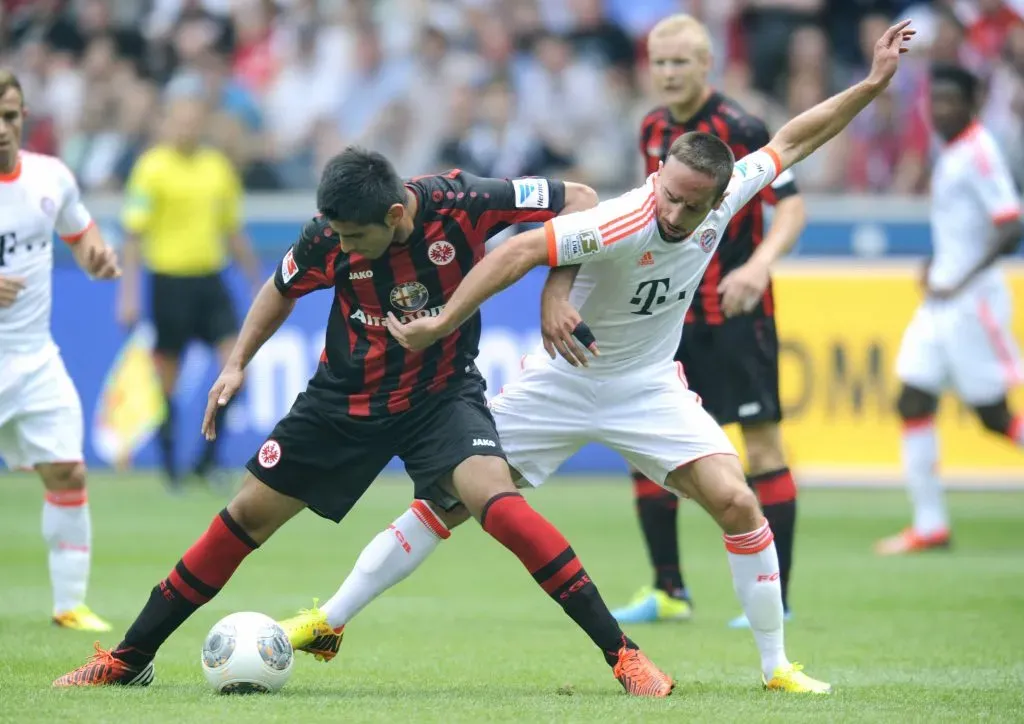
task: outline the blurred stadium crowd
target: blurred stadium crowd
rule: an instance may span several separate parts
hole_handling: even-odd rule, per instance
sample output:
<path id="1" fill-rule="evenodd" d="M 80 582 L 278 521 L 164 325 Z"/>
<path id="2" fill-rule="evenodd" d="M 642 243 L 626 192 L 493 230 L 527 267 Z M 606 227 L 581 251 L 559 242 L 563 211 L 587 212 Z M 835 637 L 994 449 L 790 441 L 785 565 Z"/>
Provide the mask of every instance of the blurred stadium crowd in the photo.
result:
<path id="1" fill-rule="evenodd" d="M 894 15 L 912 17 L 919 32 L 916 52 L 885 98 L 859 117 L 848 132 L 796 169 L 806 191 L 922 194 L 926 189 L 930 136 L 925 117 L 927 63 L 958 60 L 983 75 L 988 87 L 982 118 L 1007 149 L 1013 169 L 1024 170 L 1024 0 L 229 0 L 1 0 L 0 63 L 20 74 L 30 111 L 26 147 L 63 157 L 87 190 L 119 190 L 139 153 L 161 133 L 162 105 L 177 96 L 201 94 L 211 103 L 208 136 L 237 162 L 249 191 L 311 188 L 325 159 L 348 143 L 366 144 L 387 154 L 405 176 L 456 166 L 487 175 L 555 174 L 606 189 L 620 189 L 641 179 L 637 140 L 639 118 L 654 104 L 646 84 L 644 35 L 658 19 L 674 12 L 689 12 L 709 25 L 715 49 L 714 84 L 766 120 L 772 129 L 863 74 L 871 45 Z"/>

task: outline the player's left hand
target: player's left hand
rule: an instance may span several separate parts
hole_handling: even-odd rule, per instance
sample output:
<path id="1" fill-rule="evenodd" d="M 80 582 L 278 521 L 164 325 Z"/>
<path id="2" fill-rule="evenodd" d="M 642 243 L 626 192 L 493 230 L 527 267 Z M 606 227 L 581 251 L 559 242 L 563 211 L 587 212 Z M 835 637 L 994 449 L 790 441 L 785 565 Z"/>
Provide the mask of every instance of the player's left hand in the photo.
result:
<path id="1" fill-rule="evenodd" d="M 445 335 L 439 317 L 426 317 L 415 319 L 403 324 L 393 313 L 389 312 L 385 323 L 389 331 L 402 347 L 412 351 L 417 351 L 425 349 Z"/>
<path id="2" fill-rule="evenodd" d="M 723 311 L 727 317 L 731 317 L 751 312 L 756 306 L 768 287 L 770 280 L 770 275 L 768 267 L 755 261 L 748 261 L 747 263 L 735 269 L 723 278 L 717 289 L 722 298 Z"/>
<path id="3" fill-rule="evenodd" d="M 911 20 L 904 20 L 889 28 L 875 44 L 873 59 L 868 81 L 883 87 L 887 86 L 897 69 L 900 55 L 910 50 L 905 44 L 916 34 L 916 30 L 910 29 Z"/>
<path id="4" fill-rule="evenodd" d="M 555 359 L 556 351 L 572 366 L 589 366 L 586 354 L 577 341 L 576 331 L 582 323 L 578 310 L 567 300 L 550 299 L 546 296 L 542 299 L 541 326 L 543 345 L 550 359 Z M 584 345 L 594 356 L 600 356 L 596 341 Z"/>
<path id="5" fill-rule="evenodd" d="M 115 279 L 121 277 L 121 272 L 115 250 L 109 246 L 105 245 L 101 247 L 91 247 L 87 250 L 84 261 L 85 271 L 92 277 L 96 279 Z"/>

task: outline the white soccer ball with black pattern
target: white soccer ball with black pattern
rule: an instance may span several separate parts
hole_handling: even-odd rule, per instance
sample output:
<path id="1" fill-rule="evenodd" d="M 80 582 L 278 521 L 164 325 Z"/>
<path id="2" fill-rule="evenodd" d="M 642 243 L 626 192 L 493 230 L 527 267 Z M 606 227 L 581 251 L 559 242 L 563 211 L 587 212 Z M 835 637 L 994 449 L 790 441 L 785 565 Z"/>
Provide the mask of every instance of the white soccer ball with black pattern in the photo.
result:
<path id="1" fill-rule="evenodd" d="M 207 636 L 202 649 L 202 669 L 207 680 L 217 693 L 269 693 L 279 691 L 290 678 L 294 660 L 294 653 L 287 635 L 275 620 L 261 613 L 239 612 L 223 618 L 214 625 Z"/>

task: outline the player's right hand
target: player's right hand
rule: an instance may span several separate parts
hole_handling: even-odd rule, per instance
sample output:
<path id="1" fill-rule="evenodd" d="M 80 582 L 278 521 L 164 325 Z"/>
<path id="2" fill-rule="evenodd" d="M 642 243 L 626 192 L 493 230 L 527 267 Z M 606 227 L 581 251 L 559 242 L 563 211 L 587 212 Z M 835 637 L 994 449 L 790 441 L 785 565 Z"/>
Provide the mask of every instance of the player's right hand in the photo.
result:
<path id="1" fill-rule="evenodd" d="M 544 347 L 551 359 L 555 358 L 556 352 L 574 367 L 582 366 L 587 367 L 589 363 L 583 347 L 579 344 L 573 334 L 582 321 L 578 311 L 567 299 L 554 300 L 546 296 L 542 301 L 541 330 Z M 586 347 L 595 357 L 601 354 L 595 340 Z"/>
<path id="2" fill-rule="evenodd" d="M 910 28 L 911 20 L 904 20 L 889 28 L 875 44 L 874 52 L 869 77 L 870 81 L 883 87 L 887 86 L 897 69 L 900 55 L 910 50 L 905 44 L 916 34 L 916 30 Z"/>
<path id="3" fill-rule="evenodd" d="M 16 300 L 19 293 L 25 288 L 26 280 L 24 277 L 9 276 L 0 276 L 0 308 L 7 308 L 13 305 Z"/>
<path id="4" fill-rule="evenodd" d="M 208 400 L 203 420 L 201 431 L 206 440 L 211 441 L 215 439 L 217 434 L 216 427 L 216 417 L 219 409 L 225 407 L 240 388 L 243 382 L 244 374 L 242 370 L 236 367 L 225 367 L 213 385 L 209 393 Z"/>

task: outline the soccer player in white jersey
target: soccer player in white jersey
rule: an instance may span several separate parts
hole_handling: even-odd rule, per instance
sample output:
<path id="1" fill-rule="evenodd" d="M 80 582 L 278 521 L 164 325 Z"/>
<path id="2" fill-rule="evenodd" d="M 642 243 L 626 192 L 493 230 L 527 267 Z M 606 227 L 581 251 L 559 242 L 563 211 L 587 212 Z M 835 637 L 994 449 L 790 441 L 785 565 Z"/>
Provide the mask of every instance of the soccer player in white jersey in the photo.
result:
<path id="1" fill-rule="evenodd" d="M 878 553 L 892 555 L 950 546 L 949 519 L 937 473 L 938 449 L 934 420 L 940 394 L 948 385 L 973 409 L 986 429 L 1024 448 L 1024 416 L 1011 414 L 1007 402 L 1008 389 L 1024 380 L 1017 347 L 1010 333 L 1012 302 L 1004 276 L 996 264 L 999 257 L 1015 250 L 1024 234 L 1019 198 L 1003 155 L 992 135 L 974 120 L 979 83 L 967 70 L 952 66 L 936 66 L 931 74 L 931 119 L 943 145 L 936 158 L 931 180 L 931 227 L 933 251 L 923 277 L 925 298 L 906 329 L 897 360 L 897 374 L 903 384 L 897 407 L 903 421 L 902 456 L 914 513 L 912 525 L 902 532 L 877 544 Z"/>
<path id="2" fill-rule="evenodd" d="M 566 317 L 560 348 L 572 347 L 571 332 L 582 317 L 602 347 L 585 368 L 551 355 L 537 354 L 528 359 L 521 377 L 492 401 L 491 407 L 510 467 L 524 486 L 539 486 L 574 452 L 588 442 L 599 442 L 617 451 L 651 479 L 702 505 L 722 527 L 735 588 L 758 645 L 765 688 L 797 693 L 829 693 L 831 686 L 808 676 L 785 656 L 779 566 L 772 534 L 730 441 L 688 388 L 682 370 L 674 361 L 686 310 L 729 221 L 738 210 L 780 174 L 836 135 L 888 85 L 912 32 L 907 20 L 889 29 L 876 45 L 869 78 L 791 120 L 765 147 L 736 162 L 726 143 L 704 132 L 683 134 L 672 145 L 665 160 L 643 186 L 586 211 L 566 215 L 508 240 L 471 269 L 440 315 L 403 324 L 391 314 L 387 326 L 402 345 L 416 351 L 453 332 L 487 299 L 538 266 L 580 266 L 569 299 L 580 314 Z M 440 513 L 422 500 L 369 543 L 339 591 L 323 606 L 283 622 L 295 647 L 329 661 L 338 651 L 342 626 L 373 598 L 411 573 L 464 516 Z"/>
<path id="3" fill-rule="evenodd" d="M 50 333 L 54 233 L 70 245 L 75 261 L 93 278 L 112 279 L 120 275 L 114 251 L 106 245 L 83 204 L 73 174 L 56 158 L 19 150 L 25 113 L 21 87 L 15 75 L 0 69 L 0 372 L 0 457 L 9 469 L 35 469 L 46 488 L 41 529 L 49 550 L 49 567 L 53 596 L 53 623 L 69 629 L 107 631 L 111 627 L 84 604 L 90 565 L 91 527 L 85 487 L 86 472 L 83 460 L 83 419 L 80 400 Z"/>

